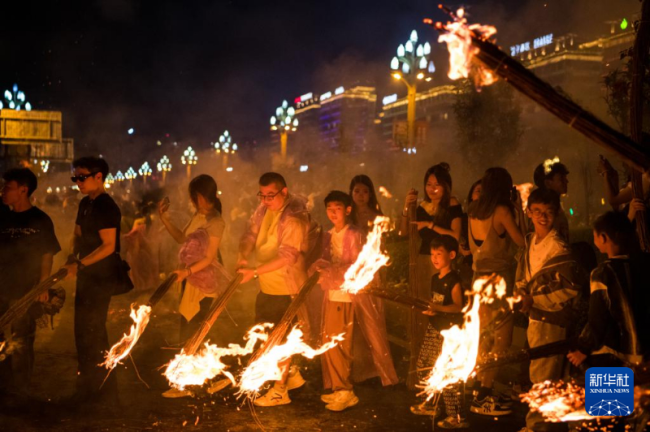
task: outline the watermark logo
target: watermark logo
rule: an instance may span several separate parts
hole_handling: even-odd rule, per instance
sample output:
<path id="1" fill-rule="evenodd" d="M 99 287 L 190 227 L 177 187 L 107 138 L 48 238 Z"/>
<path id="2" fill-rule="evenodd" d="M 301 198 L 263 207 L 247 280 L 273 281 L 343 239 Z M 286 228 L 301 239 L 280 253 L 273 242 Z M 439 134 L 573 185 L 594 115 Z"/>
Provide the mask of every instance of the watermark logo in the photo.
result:
<path id="1" fill-rule="evenodd" d="M 622 367 L 592 367 L 587 370 L 585 374 L 585 408 L 588 414 L 595 416 L 626 416 L 631 415 L 634 407 L 634 373 L 630 368 Z"/>

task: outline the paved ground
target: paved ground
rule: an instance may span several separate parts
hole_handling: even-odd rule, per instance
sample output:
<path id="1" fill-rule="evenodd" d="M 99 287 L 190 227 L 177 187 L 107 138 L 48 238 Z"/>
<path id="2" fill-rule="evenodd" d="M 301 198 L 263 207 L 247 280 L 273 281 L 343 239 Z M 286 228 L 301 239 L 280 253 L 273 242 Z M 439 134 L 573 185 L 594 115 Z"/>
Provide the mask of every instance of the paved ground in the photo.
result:
<path id="1" fill-rule="evenodd" d="M 326 431 L 344 430 L 383 431 L 431 431 L 430 418 L 413 416 L 408 409 L 417 399 L 403 384 L 387 389 L 372 381 L 360 385 L 355 389 L 360 399 L 359 406 L 341 413 L 332 413 L 326 410 L 319 399 L 322 389 L 319 360 L 306 363 L 305 377 L 309 380 L 306 386 L 292 393 L 293 403 L 283 407 L 251 410 L 248 405 L 243 405 L 227 390 L 213 397 L 169 400 L 161 397 L 161 393 L 168 388 L 160 369 L 177 351 L 173 347 L 178 328 L 178 316 L 173 313 L 175 293 L 169 292 L 166 304 L 160 304 L 147 330 L 132 355 L 141 377 L 150 388 L 140 381 L 131 363 L 127 363 L 117 369 L 121 403 L 121 409 L 112 415 L 89 412 L 76 413 L 62 409 L 56 404 L 56 400 L 73 393 L 76 365 L 74 343 L 72 336 L 72 298 L 68 299 L 65 309 L 57 319 L 55 330 L 41 330 L 38 335 L 36 365 L 32 392 L 37 399 L 25 405 L 6 404 L 0 407 L 0 430 L 15 431 L 49 430 L 54 431 L 205 431 L 247 431 L 251 430 Z M 250 288 L 240 292 L 232 299 L 230 309 L 232 319 L 224 313 L 209 338 L 218 343 L 239 341 L 251 322 L 251 300 L 253 293 Z M 145 294 L 130 294 L 115 298 L 111 307 L 109 326 L 110 338 L 114 341 L 129 328 L 128 308 L 131 302 L 141 302 L 149 296 Z M 523 426 L 525 407 L 517 404 L 514 415 L 499 419 L 471 416 L 471 430 L 484 432 L 495 431 L 516 431 Z M 405 352 L 394 346 L 394 354 L 401 378 L 405 376 Z M 73 290 L 67 287 L 70 298 Z"/>

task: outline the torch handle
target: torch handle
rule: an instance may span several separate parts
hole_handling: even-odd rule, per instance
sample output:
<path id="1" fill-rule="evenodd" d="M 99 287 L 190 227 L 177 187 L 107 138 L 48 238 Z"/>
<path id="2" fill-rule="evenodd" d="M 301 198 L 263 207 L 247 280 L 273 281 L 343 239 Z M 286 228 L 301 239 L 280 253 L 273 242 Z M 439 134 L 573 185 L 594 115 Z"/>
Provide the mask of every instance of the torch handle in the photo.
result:
<path id="1" fill-rule="evenodd" d="M 150 298 L 147 304 L 153 309 L 156 305 L 168 291 L 177 279 L 177 273 L 173 273 L 168 276 L 154 292 Z"/>
<path id="2" fill-rule="evenodd" d="M 188 339 L 183 348 L 183 353 L 187 355 L 191 355 L 195 354 L 209 331 L 214 324 L 221 313 L 225 308 L 228 302 L 235 292 L 241 283 L 243 275 L 239 272 L 236 277 L 231 281 L 223 293 L 213 301 L 209 313 L 192 337 Z"/>

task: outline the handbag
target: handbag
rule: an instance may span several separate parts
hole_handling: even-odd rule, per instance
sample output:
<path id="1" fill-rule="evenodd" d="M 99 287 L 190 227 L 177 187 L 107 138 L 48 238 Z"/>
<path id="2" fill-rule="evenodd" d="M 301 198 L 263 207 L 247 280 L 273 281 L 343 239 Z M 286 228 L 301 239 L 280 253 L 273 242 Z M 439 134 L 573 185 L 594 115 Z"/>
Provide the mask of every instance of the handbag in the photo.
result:
<path id="1" fill-rule="evenodd" d="M 117 255 L 118 264 L 118 268 L 116 274 L 116 278 L 114 287 L 113 291 L 111 295 L 113 296 L 125 294 L 131 291 L 135 287 L 131 279 L 129 274 L 130 266 L 126 261 L 122 259 Z"/>

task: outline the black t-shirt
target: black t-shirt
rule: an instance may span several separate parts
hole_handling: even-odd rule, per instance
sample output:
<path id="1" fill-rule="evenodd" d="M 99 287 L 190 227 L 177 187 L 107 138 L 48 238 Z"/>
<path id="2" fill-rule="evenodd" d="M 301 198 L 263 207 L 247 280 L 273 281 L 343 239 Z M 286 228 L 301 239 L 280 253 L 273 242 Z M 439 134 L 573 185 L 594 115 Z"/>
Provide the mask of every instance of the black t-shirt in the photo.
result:
<path id="1" fill-rule="evenodd" d="M 453 305 L 452 291 L 457 284 L 461 284 L 461 278 L 457 272 L 452 271 L 440 279 L 438 275 L 434 275 L 431 281 L 432 303 L 444 306 Z M 431 323 L 438 331 L 447 329 L 454 325 L 460 325 L 463 321 L 463 313 L 437 313 L 429 319 Z"/>
<path id="2" fill-rule="evenodd" d="M 116 229 L 116 240 L 115 253 L 92 265 L 82 270 L 82 274 L 104 277 L 108 277 L 115 274 L 117 267 L 121 261 L 119 257 L 120 243 L 120 231 L 121 213 L 119 208 L 112 198 L 108 194 L 104 193 L 91 200 L 88 196 L 82 199 L 80 203 L 76 221 L 76 225 L 81 226 L 81 237 L 79 240 L 79 258 L 81 259 L 88 255 L 101 246 L 102 242 L 99 231 L 112 228 Z"/>
<path id="3" fill-rule="evenodd" d="M 418 206 L 416 210 L 416 215 L 417 221 L 433 221 L 434 224 L 442 228 L 450 230 L 452 221 L 457 218 L 461 217 L 463 213 L 461 204 L 449 206 L 446 210 L 433 216 L 429 215 L 422 206 Z M 425 255 L 430 255 L 430 244 L 433 239 L 441 235 L 435 231 L 428 228 L 424 228 L 418 231 L 422 240 L 420 251 L 419 253 Z"/>
<path id="4" fill-rule="evenodd" d="M 6 301 L 20 298 L 24 295 L 40 281 L 42 256 L 49 253 L 55 254 L 62 250 L 56 237 L 53 224 L 49 216 L 37 207 L 32 207 L 24 212 L 0 211 L 0 297 Z"/>

